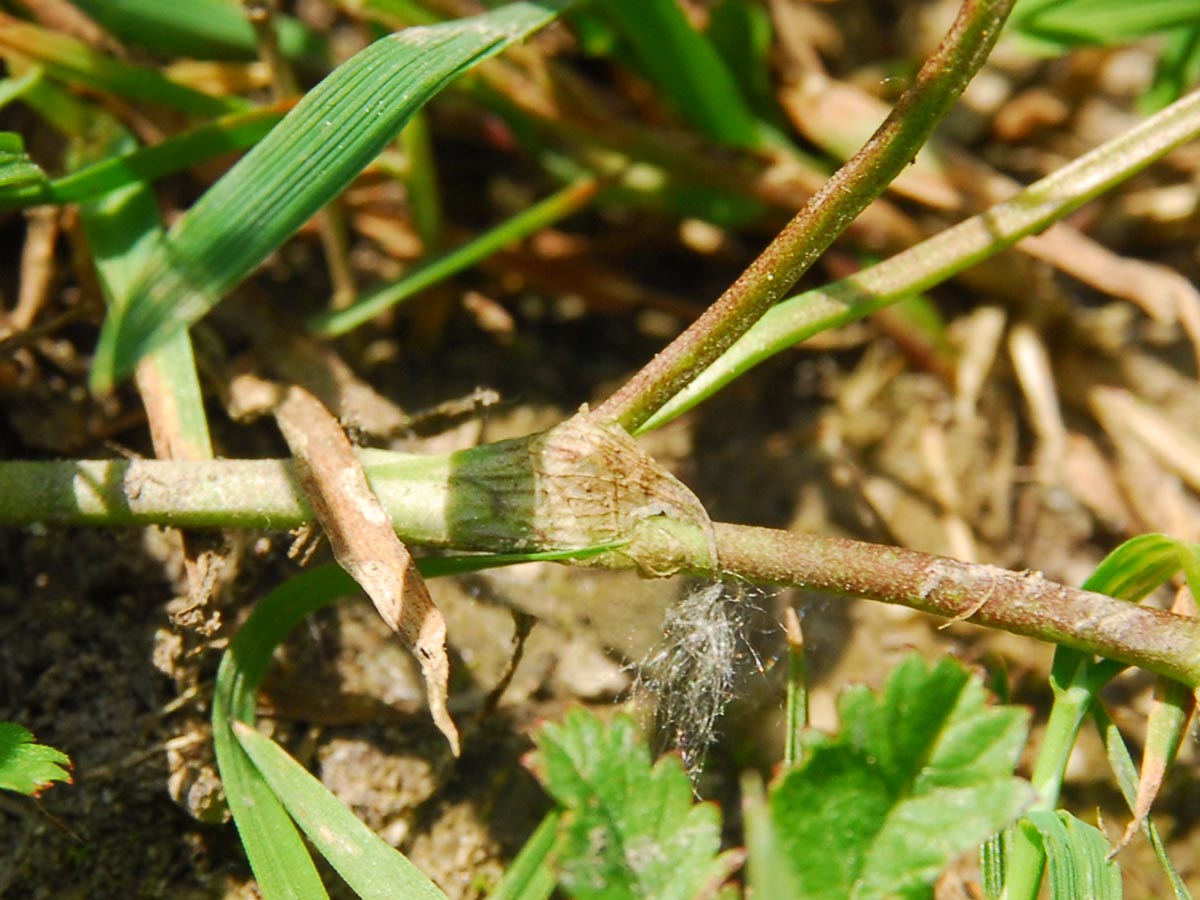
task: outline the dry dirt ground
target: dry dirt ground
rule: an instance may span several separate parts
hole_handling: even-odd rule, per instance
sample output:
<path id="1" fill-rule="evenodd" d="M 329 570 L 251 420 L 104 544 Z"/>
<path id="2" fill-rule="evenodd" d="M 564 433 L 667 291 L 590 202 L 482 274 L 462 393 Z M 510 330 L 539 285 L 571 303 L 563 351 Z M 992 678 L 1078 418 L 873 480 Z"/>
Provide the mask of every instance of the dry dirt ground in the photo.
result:
<path id="1" fill-rule="evenodd" d="M 889 315 L 844 329 L 772 360 L 643 444 L 692 487 L 714 519 L 857 537 L 1018 568 L 1076 585 L 1123 538 L 1149 529 L 1200 538 L 1200 503 L 1190 450 L 1200 438 L 1196 357 L 1177 310 L 1155 310 L 1072 279 L 1051 263 L 1014 252 L 967 282 L 950 283 L 931 297 L 947 324 L 943 345 Z M 35 527 L 0 531 L 0 720 L 19 722 L 73 757 L 76 783 L 48 790 L 41 802 L 0 796 L 0 895 L 16 898 L 255 897 L 233 826 L 226 821 L 206 726 L 219 652 L 254 601 L 297 570 L 290 534 L 205 535 L 222 559 L 210 603 L 189 602 L 178 537 L 169 531 Z M 453 671 L 451 710 L 464 733 L 464 755 L 454 761 L 429 720 L 413 663 L 363 599 L 350 599 L 313 618 L 282 648 L 262 697 L 263 724 L 387 841 L 403 849 L 454 898 L 482 897 L 549 805 L 522 761 L 532 728 L 576 702 L 607 712 L 628 704 L 637 667 L 659 640 L 664 612 L 694 585 L 540 563 L 431 584 L 448 621 Z M 579 216 L 500 263 L 471 274 L 333 346 L 377 406 L 354 430 L 363 443 L 441 451 L 545 428 L 612 390 L 735 276 L 776 222 L 727 233 L 642 212 L 614 209 Z M 801 612 L 813 680 L 813 724 L 832 729 L 837 692 L 851 681 L 877 684 L 904 653 L 951 654 L 1006 675 L 1014 699 L 1045 719 L 1049 646 L 868 602 L 733 585 L 752 606 L 754 653 L 699 784 L 701 793 L 721 800 L 736 839 L 738 769 L 770 770 L 780 760 L 783 689 L 779 624 L 789 604 Z M 5 459 L 152 454 L 135 394 L 100 405 L 83 388 L 98 321 L 95 287 L 78 276 L 70 211 L 61 216 L 46 304 L 33 320 L 52 327 L 0 349 L 0 455 Z M 979 157 L 1027 180 L 1128 123 L 1146 51 L 1123 51 L 988 74 L 1008 81 L 998 104 L 1010 131 L 970 144 Z M 1200 155 L 1191 147 L 1074 219 L 1113 251 L 1165 265 L 1196 282 Z M 475 221 L 468 200 L 519 187 L 526 169 L 497 170 L 492 152 L 459 135 L 452 105 L 434 115 L 450 220 Z M 327 292 L 318 242 L 308 233 L 280 253 L 237 298 L 285 319 L 287 306 L 317 304 Z M 1189 738 L 1155 813 L 1185 881 L 1200 891 L 1197 755 Z M 1088 735 L 1070 765 L 1065 798 L 1072 809 L 1118 833 L 1127 819 L 1098 742 Z M 224 313 L 203 326 L 200 345 L 220 344 L 211 372 L 253 367 L 287 374 L 292 349 L 262 346 L 246 323 Z M 231 423 L 214 389 L 209 410 L 221 456 L 279 456 L 286 452 L 272 426 Z M 36 216 L 0 218 L 4 309 L 12 310 Z M 1136 749 L 1152 681 L 1135 672 L 1114 683 L 1106 700 Z M 1123 854 L 1129 896 L 1166 894 L 1143 840 Z M 512 681 L 493 709 L 486 700 L 508 666 L 520 617 L 536 622 Z M 380 244 L 356 231 L 351 256 L 364 283 L 387 266 Z M 553 260 L 567 253 L 593 269 L 567 292 Z M 432 412 L 412 430 L 381 436 L 395 408 Z M 939 214 L 899 203 L 916 228 L 936 228 Z M 851 263 L 850 247 L 839 248 L 813 283 Z M 1114 283 L 1128 273 L 1111 259 Z"/>

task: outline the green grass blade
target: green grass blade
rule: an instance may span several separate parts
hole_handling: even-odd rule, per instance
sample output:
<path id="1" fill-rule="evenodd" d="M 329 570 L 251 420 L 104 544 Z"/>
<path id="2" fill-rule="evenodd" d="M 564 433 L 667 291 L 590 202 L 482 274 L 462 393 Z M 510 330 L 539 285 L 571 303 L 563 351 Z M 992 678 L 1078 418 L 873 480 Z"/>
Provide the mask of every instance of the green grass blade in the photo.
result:
<path id="1" fill-rule="evenodd" d="M 1043 845 L 1049 862 L 1050 880 L 1050 895 L 1053 900 L 1119 900 L 1123 896 L 1119 865 L 1107 859 L 1111 846 L 1103 833 L 1066 812 L 1036 811 L 1020 822 L 1022 829 L 1034 832 Z"/>
<path id="2" fill-rule="evenodd" d="M 80 205 L 80 217 L 99 281 L 110 309 L 120 310 L 130 303 L 136 275 L 163 239 L 163 229 L 155 198 L 144 182 L 135 182 Z M 150 418 L 172 445 L 172 455 L 194 459 L 212 458 L 212 449 L 201 389 L 187 332 L 179 332 L 146 359 L 153 376 L 154 390 L 161 394 L 160 414 Z M 136 141 L 115 118 L 103 111 L 77 101 L 68 93 L 58 90 L 57 106 L 79 105 L 78 118 L 88 126 L 74 137 L 67 167 L 74 169 L 136 149 Z"/>
<path id="3" fill-rule="evenodd" d="M 231 113 L 153 145 L 110 156 L 91 165 L 51 181 L 46 180 L 11 190 L 0 190 L 0 209 L 17 208 L 36 204 L 77 202 L 135 182 L 150 182 L 221 154 L 246 149 L 262 139 L 284 115 L 279 105 L 243 112 Z"/>
<path id="4" fill-rule="evenodd" d="M 754 113 L 740 91 L 736 79 L 710 41 L 692 27 L 676 0 L 610 0 L 597 8 L 610 17 L 631 49 L 638 66 L 679 112 L 710 137 L 736 147 L 754 148 L 764 145 L 764 134 Z"/>
<path id="5" fill-rule="evenodd" d="M 488 900 L 546 900 L 553 892 L 556 885 L 556 878 L 549 864 L 550 855 L 557 841 L 561 815 L 553 811 L 546 816 L 507 869 L 500 882 L 488 896 Z"/>
<path id="6" fill-rule="evenodd" d="M 0 54 L 16 53 L 35 60 L 44 66 L 48 74 L 74 87 L 83 87 L 137 101 L 157 104 L 198 116 L 216 116 L 247 106 L 241 98 L 219 98 L 173 81 L 151 68 L 133 65 L 107 56 L 72 37 L 22 21 L 0 13 Z"/>
<path id="7" fill-rule="evenodd" d="M 593 178 L 569 185 L 455 249 L 419 267 L 399 281 L 371 292 L 347 308 L 324 313 L 310 320 L 309 328 L 316 333 L 328 336 L 341 335 L 366 322 L 375 316 L 432 285 L 474 264 L 513 243 L 579 210 L 595 196 L 598 184 Z"/>
<path id="8" fill-rule="evenodd" d="M 1122 736 L 1101 705 L 1097 705 L 1093 712 L 1093 718 L 1104 742 L 1107 757 L 1125 801 L 1132 812 L 1135 808 L 1139 774 Z M 1153 821 L 1147 817 L 1142 823 L 1142 828 L 1171 886 L 1175 900 L 1193 900 L 1190 892 L 1167 855 L 1165 845 Z"/>
<path id="9" fill-rule="evenodd" d="M 1200 93 L 1196 91 L 1112 141 L 1088 153 L 998 205 L 880 263 L 832 285 L 790 298 L 773 307 L 717 360 L 638 429 L 638 434 L 660 426 L 696 405 L 766 359 L 822 331 L 857 320 L 885 306 L 932 287 L 1008 247 L 1027 235 L 1042 231 L 1091 198 L 1125 180 L 1173 148 L 1200 136 Z"/>
<path id="10" fill-rule="evenodd" d="M 235 720 L 250 724 L 254 721 L 256 692 L 275 647 L 304 615 L 358 589 L 352 579 L 337 566 L 328 566 L 298 576 L 268 594 L 234 638 L 219 664 L 213 700 L 212 724 L 217 763 L 231 812 L 264 900 L 319 900 L 327 895 L 301 837 L 286 810 L 236 740 L 231 723 Z"/>
<path id="11" fill-rule="evenodd" d="M 158 54 L 217 60 L 254 60 L 259 55 L 254 33 L 240 4 L 234 0 L 187 0 L 181 3 L 169 3 L 162 0 L 71 0 L 114 35 L 126 42 L 148 48 Z M 323 57 L 326 53 L 325 41 L 292 17 L 278 14 L 274 17 L 281 53 L 294 60 Z"/>
<path id="12" fill-rule="evenodd" d="M 1009 26 L 1022 35 L 1046 47 L 1058 46 L 1064 49 L 1085 44 L 1111 45 L 1128 42 L 1152 33 L 1177 27 L 1194 25 L 1199 14 L 1195 0 L 1024 0 L 1015 7 Z"/>
<path id="13" fill-rule="evenodd" d="M 137 359 L 179 329 L 194 323 L 318 210 L 343 190 L 401 129 L 409 116 L 457 75 L 552 21 L 571 0 L 520 1 L 483 15 L 427 27 L 410 28 L 376 41 L 336 70 L 303 98 L 276 128 L 200 199 L 172 229 L 164 246 L 141 275 L 138 301 L 121 317 L 109 317 L 102 331 L 92 375 L 93 385 L 103 391 L 130 372 Z"/>
<path id="14" fill-rule="evenodd" d="M 0 192 L 25 190 L 47 184 L 47 177 L 40 167 L 27 155 L 21 135 L 11 132 L 0 132 Z"/>
<path id="15" fill-rule="evenodd" d="M 1147 111 L 1155 111 L 1178 99 L 1191 86 L 1200 81 L 1200 22 L 1170 30 L 1165 36 L 1165 42 L 1159 58 L 1153 85 L 1140 101 L 1141 108 Z"/>
<path id="16" fill-rule="evenodd" d="M 43 77 L 44 71 L 40 66 L 32 66 L 18 77 L 11 77 L 0 79 L 0 110 L 22 96 L 32 85 Z"/>
<path id="17" fill-rule="evenodd" d="M 293 819 L 302 829 L 317 850 L 337 871 L 358 896 L 367 900 L 446 900 L 446 895 L 415 866 L 361 822 L 351 811 L 277 744 L 244 723 L 233 722 L 233 731 L 240 744 Z"/>
<path id="18" fill-rule="evenodd" d="M 1152 533 L 1137 536 L 1123 543 L 1107 556 L 1082 586 L 1086 590 L 1094 591 L 1134 602 L 1138 602 L 1181 570 L 1187 545 L 1166 535 Z"/>
<path id="19" fill-rule="evenodd" d="M 300 835 L 282 804 L 237 741 L 232 730 L 233 721 L 254 725 L 257 691 L 276 647 L 303 618 L 344 596 L 357 594 L 361 590 L 351 576 L 336 565 L 325 566 L 297 575 L 267 595 L 241 627 L 222 658 L 217 675 L 213 701 L 212 724 L 218 765 L 239 834 L 266 900 L 291 897 L 304 900 L 326 896 Z M 546 553 L 424 558 L 416 562 L 420 573 L 429 578 L 524 562 L 584 558 L 612 549 L 611 545 Z"/>

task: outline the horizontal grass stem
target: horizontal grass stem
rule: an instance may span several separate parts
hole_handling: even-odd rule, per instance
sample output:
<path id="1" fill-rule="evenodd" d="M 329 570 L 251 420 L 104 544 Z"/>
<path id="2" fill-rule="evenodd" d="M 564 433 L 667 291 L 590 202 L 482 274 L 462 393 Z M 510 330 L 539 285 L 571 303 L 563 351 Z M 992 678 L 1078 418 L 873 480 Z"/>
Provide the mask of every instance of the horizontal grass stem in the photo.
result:
<path id="1" fill-rule="evenodd" d="M 1041 639 L 1138 666 L 1194 686 L 1200 685 L 1200 621 L 1047 581 L 1037 573 L 1019 573 L 881 545 L 715 522 L 721 572 L 713 571 L 707 535 L 683 527 L 671 548 L 687 547 L 684 570 L 703 575 L 726 575 L 902 605 L 948 618 L 969 618 L 972 623 Z M 313 519 L 289 462 L 283 460 L 168 462 L 149 460 L 0 463 L 0 525 L 150 525 L 283 530 Z M 418 456 L 365 451 L 361 454 L 370 482 L 405 542 L 469 551 L 516 552 L 563 549 L 550 531 L 530 539 L 527 523 L 494 502 L 503 487 L 472 483 L 466 491 L 451 490 L 453 468 L 461 465 L 462 455 Z M 632 562 L 615 552 L 590 562 L 627 568 Z M 652 527 L 659 532 L 671 524 L 656 516 Z M 642 558 L 642 568 L 656 570 L 654 558 Z M 664 561 L 663 570 L 677 565 L 678 555 Z M 491 452 L 487 446 L 465 452 L 478 455 Z"/>

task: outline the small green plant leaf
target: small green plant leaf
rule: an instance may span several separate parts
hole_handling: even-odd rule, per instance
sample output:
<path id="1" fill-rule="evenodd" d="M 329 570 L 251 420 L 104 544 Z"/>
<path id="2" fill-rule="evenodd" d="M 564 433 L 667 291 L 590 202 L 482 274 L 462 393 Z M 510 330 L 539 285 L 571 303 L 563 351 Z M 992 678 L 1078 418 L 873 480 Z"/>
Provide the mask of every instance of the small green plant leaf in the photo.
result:
<path id="1" fill-rule="evenodd" d="M 244 723 L 234 722 L 233 729 L 237 740 L 278 798 L 315 847 L 363 900 L 396 900 L 402 898 L 417 900 L 445 900 L 446 895 L 415 866 L 361 822 L 350 810 L 276 743 Z"/>
<path id="2" fill-rule="evenodd" d="M 393 139 L 411 115 L 456 76 L 548 24 L 572 0 L 520 0 L 488 13 L 432 26 L 410 28 L 378 40 L 347 61 L 307 94 L 285 118 L 198 201 L 173 227 L 159 252 L 149 261 L 139 280 L 138 300 L 120 316 L 109 315 L 102 330 L 92 373 L 93 386 L 103 391 L 130 372 L 138 359 L 173 333 L 197 321 L 316 212 L 343 190 Z"/>
<path id="3" fill-rule="evenodd" d="M 770 810 L 777 843 L 790 863 L 793 881 L 805 898 L 923 897 L 947 864 L 1019 815 L 1034 799 L 1027 783 L 1011 775 L 1027 735 L 1028 712 L 1017 707 L 990 705 L 980 678 L 948 658 L 931 669 L 915 654 L 904 661 L 892 674 L 880 695 L 863 688 L 850 689 L 840 701 L 841 733 L 835 738 L 814 739 L 802 766 L 784 774 L 770 792 Z"/>
<path id="4" fill-rule="evenodd" d="M 31 159 L 25 151 L 23 140 L 20 135 L 12 132 L 0 132 L 0 190 L 8 190 L 26 188 L 33 185 L 48 183 L 46 175 Z"/>
<path id="5" fill-rule="evenodd" d="M 69 770 L 71 762 L 67 754 L 52 747 L 35 743 L 33 735 L 25 728 L 15 723 L 0 721 L 0 788 L 35 796 L 56 782 L 73 782 Z"/>
<path id="6" fill-rule="evenodd" d="M 1111 848 L 1107 838 L 1096 828 L 1081 821 L 1065 811 L 1054 812 L 1042 810 L 1031 813 L 1018 824 L 1032 840 L 1040 840 L 1047 856 L 1052 900 L 1121 900 L 1122 888 L 1119 864 L 1107 859 Z"/>
<path id="7" fill-rule="evenodd" d="M 665 757 L 652 767 L 646 745 L 638 738 L 633 720 L 619 715 L 607 726 L 586 710 L 574 709 L 558 724 L 548 724 L 534 737 L 538 748 L 537 765 L 548 791 L 565 810 L 557 853 L 559 884 L 571 897 L 616 900 L 691 900 L 703 887 L 720 885 L 731 869 L 732 856 L 719 856 L 720 814 L 715 805 L 694 803 L 690 783 L 677 757 Z"/>

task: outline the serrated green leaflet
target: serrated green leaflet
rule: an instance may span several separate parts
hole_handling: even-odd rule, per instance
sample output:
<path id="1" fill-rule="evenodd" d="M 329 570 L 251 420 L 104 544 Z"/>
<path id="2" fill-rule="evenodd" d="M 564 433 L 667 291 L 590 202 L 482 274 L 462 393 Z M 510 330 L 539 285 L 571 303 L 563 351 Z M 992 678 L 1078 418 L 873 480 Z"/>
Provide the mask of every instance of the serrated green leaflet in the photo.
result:
<path id="1" fill-rule="evenodd" d="M 590 712 L 575 708 L 558 724 L 548 724 L 537 734 L 538 760 L 547 790 L 565 810 L 558 848 L 559 883 L 568 896 L 582 900 L 691 900 L 703 887 L 720 884 L 730 868 L 729 858 L 718 856 L 720 840 L 720 813 L 714 805 L 694 803 L 689 781 L 677 757 L 665 757 L 652 767 L 647 747 L 638 739 L 633 721 L 620 715 L 606 726 Z"/>
<path id="2" fill-rule="evenodd" d="M 409 117 L 453 77 L 551 22 L 572 0 L 513 3 L 487 14 L 437 25 L 410 28 L 376 41 L 340 67 L 305 96 L 275 129 L 208 191 L 171 230 L 166 241 L 141 274 L 137 300 L 121 317 L 110 316 L 103 327 L 92 374 L 93 387 L 105 391 L 131 371 L 138 358 L 179 330 L 197 321 L 310 217 L 348 185 L 400 130 Z"/>
<path id="3" fill-rule="evenodd" d="M 55 781 L 70 782 L 71 776 L 67 770 L 71 764 L 69 757 L 57 749 L 35 743 L 33 735 L 22 726 L 9 722 L 0 722 L 0 788 L 26 794 L 36 794 L 48 787 Z"/>
<path id="4" fill-rule="evenodd" d="M 812 747 L 803 766 L 785 774 L 772 789 L 769 802 L 775 841 L 790 864 L 791 879 L 802 896 L 813 899 L 911 897 L 925 895 L 948 863 L 1018 815 L 1033 801 L 1029 785 L 1012 774 L 1026 737 L 1028 712 L 1019 708 L 990 705 L 981 680 L 950 659 L 928 669 L 919 657 L 911 656 L 894 671 L 881 695 L 859 687 L 846 692 L 840 704 L 841 733 Z"/>

